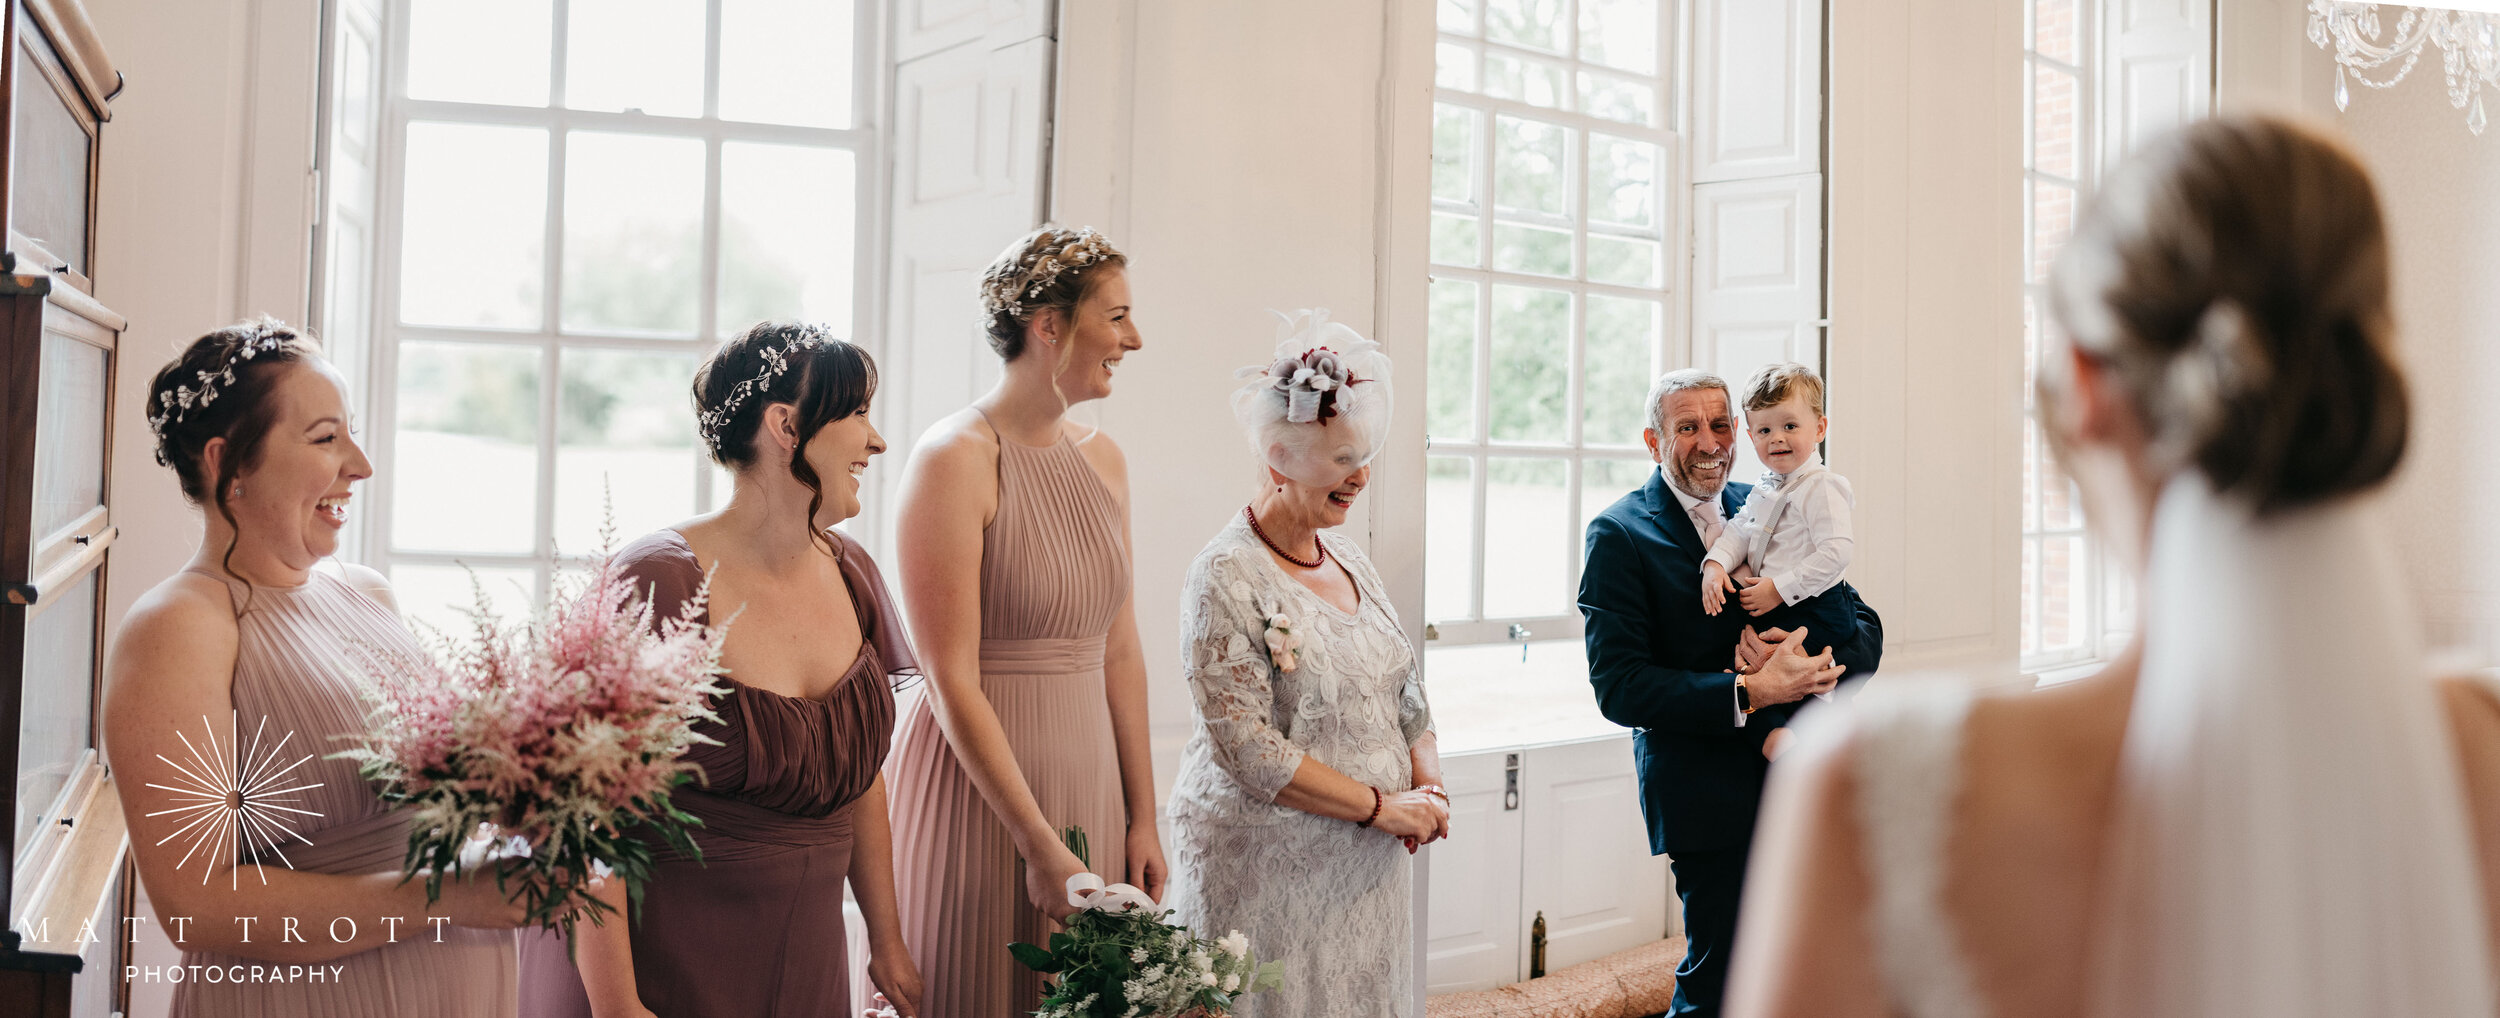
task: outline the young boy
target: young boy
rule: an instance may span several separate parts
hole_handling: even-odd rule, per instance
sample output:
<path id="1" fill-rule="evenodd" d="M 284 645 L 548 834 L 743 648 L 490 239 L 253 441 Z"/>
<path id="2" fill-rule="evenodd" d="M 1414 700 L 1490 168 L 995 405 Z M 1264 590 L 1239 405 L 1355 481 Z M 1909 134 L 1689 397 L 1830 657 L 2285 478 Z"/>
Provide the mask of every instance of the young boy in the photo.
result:
<path id="1" fill-rule="evenodd" d="M 1702 566 L 1702 599 L 1705 612 L 1719 614 L 1729 593 L 1736 591 L 1740 605 L 1758 619 L 1757 627 L 1807 631 L 1807 650 L 1812 653 L 1855 638 L 1856 619 L 1849 599 L 1826 596 L 1842 579 L 1852 555 L 1852 493 L 1848 481 L 1822 464 L 1816 451 L 1827 430 L 1823 382 L 1809 369 L 1793 362 L 1764 367 L 1748 384 L 1743 401 L 1746 433 L 1768 471 L 1752 489 L 1740 513 L 1723 528 Z"/>

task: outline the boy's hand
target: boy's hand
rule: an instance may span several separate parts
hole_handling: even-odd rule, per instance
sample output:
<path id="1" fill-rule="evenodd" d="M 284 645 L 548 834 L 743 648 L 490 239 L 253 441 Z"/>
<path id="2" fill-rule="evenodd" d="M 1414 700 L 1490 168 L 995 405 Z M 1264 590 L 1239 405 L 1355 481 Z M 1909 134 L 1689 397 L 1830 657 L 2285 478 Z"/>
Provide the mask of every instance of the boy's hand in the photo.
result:
<path id="1" fill-rule="evenodd" d="M 1744 582 L 1744 587 L 1740 595 L 1740 604 L 1754 616 L 1762 615 L 1781 605 L 1783 599 L 1770 577 L 1758 577 Z"/>
<path id="2" fill-rule="evenodd" d="M 1721 612 L 1727 594 L 1732 588 L 1727 572 L 1718 562 L 1708 561 L 1704 562 L 1701 592 L 1702 607 L 1707 615 L 1715 616 Z"/>

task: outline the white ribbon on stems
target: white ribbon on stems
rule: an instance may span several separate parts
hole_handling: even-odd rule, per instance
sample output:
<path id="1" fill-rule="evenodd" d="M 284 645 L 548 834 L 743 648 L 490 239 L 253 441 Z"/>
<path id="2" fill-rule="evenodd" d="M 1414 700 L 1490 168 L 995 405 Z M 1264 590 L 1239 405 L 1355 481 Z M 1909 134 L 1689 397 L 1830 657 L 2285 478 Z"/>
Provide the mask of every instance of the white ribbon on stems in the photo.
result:
<path id="1" fill-rule="evenodd" d="M 1089 872 L 1082 872 L 1072 876 L 1066 881 L 1067 899 L 1071 906 L 1081 910 L 1125 912 L 1154 908 L 1155 903 L 1141 888 L 1125 883 L 1106 884 L 1102 876 Z"/>

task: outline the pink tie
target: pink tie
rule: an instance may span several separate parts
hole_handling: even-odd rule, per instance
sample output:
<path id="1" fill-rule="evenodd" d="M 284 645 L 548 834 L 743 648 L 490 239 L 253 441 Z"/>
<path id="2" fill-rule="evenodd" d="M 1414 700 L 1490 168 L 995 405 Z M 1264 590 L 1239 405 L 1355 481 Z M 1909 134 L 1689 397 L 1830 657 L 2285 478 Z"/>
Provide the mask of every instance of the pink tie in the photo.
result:
<path id="1" fill-rule="evenodd" d="M 1705 548 L 1715 545 L 1723 530 L 1723 523 L 1717 510 L 1716 501 L 1705 501 L 1693 505 L 1689 513 L 1703 539 Z"/>

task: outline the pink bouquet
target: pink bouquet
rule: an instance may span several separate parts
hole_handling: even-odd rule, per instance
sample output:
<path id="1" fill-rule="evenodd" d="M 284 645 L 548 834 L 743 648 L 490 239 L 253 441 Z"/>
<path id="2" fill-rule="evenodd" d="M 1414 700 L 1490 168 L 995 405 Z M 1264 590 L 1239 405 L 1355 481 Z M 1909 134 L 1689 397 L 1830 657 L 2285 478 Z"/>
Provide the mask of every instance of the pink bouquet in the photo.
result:
<path id="1" fill-rule="evenodd" d="M 497 620 L 480 586 L 467 639 L 428 633 L 430 660 L 407 662 L 371 679 L 369 730 L 359 747 L 338 755 L 358 761 L 385 801 L 410 807 L 414 815 L 405 865 L 409 877 L 424 875 L 430 899 L 439 897 L 443 876 L 491 858 L 499 883 L 518 881 L 531 923 L 570 930 L 583 911 L 602 924 L 608 907 L 590 894 L 589 881 L 610 871 L 625 881 L 634 908 L 654 865 L 654 846 L 631 833 L 645 825 L 677 851 L 700 857 L 688 830 L 701 821 L 672 805 L 671 792 L 698 771 L 684 756 L 690 745 L 713 741 L 695 731 L 696 722 L 711 719 L 725 627 L 699 625 L 709 584 L 675 617 L 652 627 L 652 607 L 603 550 L 600 563 L 585 580 L 569 581 L 537 616 L 518 626 Z"/>

